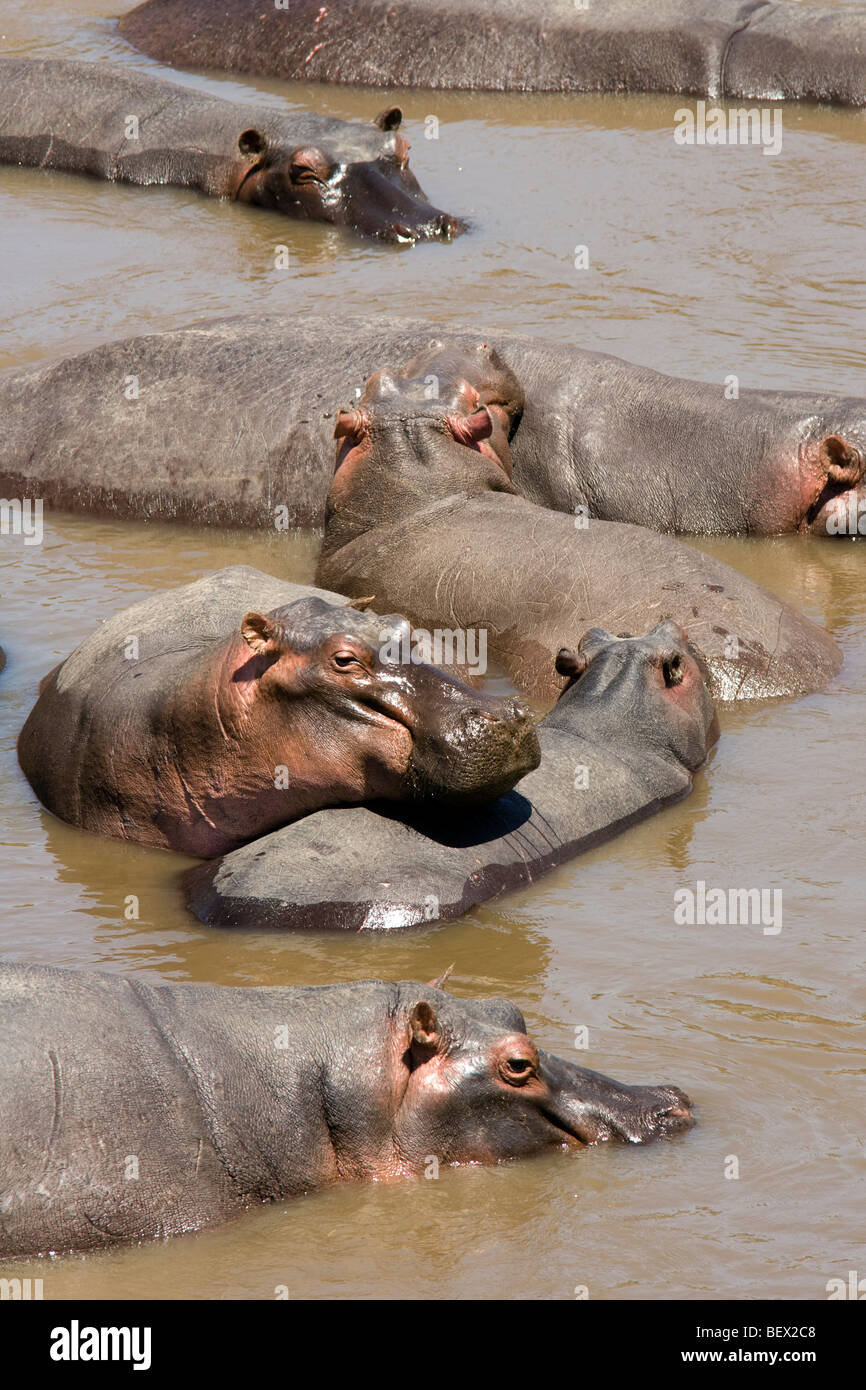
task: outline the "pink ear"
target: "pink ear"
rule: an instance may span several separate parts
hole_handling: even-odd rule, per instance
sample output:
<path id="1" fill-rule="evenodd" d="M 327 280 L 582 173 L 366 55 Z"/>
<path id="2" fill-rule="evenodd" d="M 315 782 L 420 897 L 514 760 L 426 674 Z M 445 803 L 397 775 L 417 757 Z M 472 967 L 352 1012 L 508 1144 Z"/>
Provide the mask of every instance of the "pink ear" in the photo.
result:
<path id="1" fill-rule="evenodd" d="M 357 410 L 349 411 L 339 410 L 333 436 L 337 439 L 349 436 L 356 436 L 363 432 L 365 421 L 361 412 Z"/>
<path id="2" fill-rule="evenodd" d="M 454 438 L 460 443 L 470 447 L 484 439 L 489 438 L 493 431 L 493 420 L 487 409 L 482 407 L 470 416 L 448 415 L 447 420 L 448 426 Z"/>
<path id="3" fill-rule="evenodd" d="M 836 434 L 825 437 L 820 446 L 819 457 L 822 465 L 826 468 L 828 479 L 838 484 L 856 485 L 863 476 L 863 461 L 858 450 Z"/>

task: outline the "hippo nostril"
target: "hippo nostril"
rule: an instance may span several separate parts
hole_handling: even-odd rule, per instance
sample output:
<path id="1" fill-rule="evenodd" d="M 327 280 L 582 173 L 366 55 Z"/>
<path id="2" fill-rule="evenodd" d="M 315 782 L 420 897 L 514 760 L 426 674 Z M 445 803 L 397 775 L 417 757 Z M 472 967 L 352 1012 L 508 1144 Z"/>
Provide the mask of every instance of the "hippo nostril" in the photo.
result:
<path id="1" fill-rule="evenodd" d="M 468 722 L 483 720 L 487 723 L 492 724 L 523 725 L 531 721 L 531 715 L 527 706 L 516 700 L 503 705 L 499 710 L 492 710 L 479 707 L 468 710 L 465 717 Z"/>
<path id="2" fill-rule="evenodd" d="M 435 235 L 444 239 L 449 240 L 453 238 L 457 233 L 459 229 L 459 224 L 453 217 L 443 214 L 435 219 L 433 226 Z"/>
<path id="3" fill-rule="evenodd" d="M 490 723 L 494 723 L 498 722 L 500 716 L 489 710 L 478 708 L 474 708 L 467 711 L 466 718 L 468 721 L 477 720 L 482 720 Z"/>

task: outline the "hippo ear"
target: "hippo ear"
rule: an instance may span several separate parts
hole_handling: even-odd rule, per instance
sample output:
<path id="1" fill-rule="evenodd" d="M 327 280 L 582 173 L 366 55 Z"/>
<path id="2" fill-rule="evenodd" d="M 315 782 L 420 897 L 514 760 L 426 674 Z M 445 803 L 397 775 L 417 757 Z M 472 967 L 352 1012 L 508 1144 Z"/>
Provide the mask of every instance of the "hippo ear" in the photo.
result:
<path id="1" fill-rule="evenodd" d="M 284 635 L 281 628 L 265 615 L 255 611 L 250 611 L 243 618 L 240 626 L 241 636 L 254 653 L 258 655 L 274 654 L 284 648 Z"/>
<path id="2" fill-rule="evenodd" d="M 831 481 L 852 486 L 859 482 L 863 473 L 863 463 L 858 449 L 836 434 L 825 437 L 820 445 L 819 456 L 822 465 L 826 468 L 828 477 Z"/>
<path id="3" fill-rule="evenodd" d="M 372 123 L 374 126 L 383 131 L 390 131 L 398 129 L 402 123 L 403 119 L 403 110 L 398 106 L 387 107 L 375 117 Z"/>
<path id="4" fill-rule="evenodd" d="M 411 1009 L 408 1020 L 408 1026 L 412 1043 L 420 1047 L 430 1049 L 438 1048 L 440 1038 L 436 1013 L 432 1005 L 427 1000 L 420 1000 Z"/>
<path id="5" fill-rule="evenodd" d="M 574 681 L 584 674 L 590 663 L 588 656 L 584 653 L 575 653 L 572 649 L 560 648 L 555 660 L 555 668 L 557 673 Z"/>
<path id="6" fill-rule="evenodd" d="M 240 152 L 251 164 L 255 164 L 265 155 L 268 145 L 267 139 L 261 132 L 254 128 L 243 130 L 238 138 L 238 148 Z"/>
<path id="7" fill-rule="evenodd" d="M 428 982 L 432 988 L 443 989 L 445 984 L 455 969 L 455 964 L 453 961 L 440 976 Z"/>
<path id="8" fill-rule="evenodd" d="M 463 416 L 453 414 L 446 416 L 446 422 L 454 438 L 460 443 L 470 447 L 482 440 L 489 438 L 493 431 L 493 419 L 486 407 L 481 407 L 471 415 Z"/>
<path id="9" fill-rule="evenodd" d="M 347 600 L 344 606 L 364 613 L 375 600 L 375 595 L 366 597 L 354 598 Z"/>

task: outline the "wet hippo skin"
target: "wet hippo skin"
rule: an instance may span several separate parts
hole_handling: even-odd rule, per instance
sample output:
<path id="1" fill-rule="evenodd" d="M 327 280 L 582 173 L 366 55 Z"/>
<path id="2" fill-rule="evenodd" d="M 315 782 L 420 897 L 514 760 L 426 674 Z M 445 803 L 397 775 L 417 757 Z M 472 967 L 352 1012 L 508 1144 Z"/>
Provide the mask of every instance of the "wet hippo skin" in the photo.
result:
<path id="1" fill-rule="evenodd" d="M 529 710 L 513 697 L 496 698 L 471 688 L 426 662 L 405 663 L 383 647 L 380 634 L 401 619 L 347 607 L 346 600 L 237 566 L 174 590 L 158 593 L 108 619 L 45 679 L 18 741 L 19 762 L 46 808 L 71 824 L 112 837 L 210 858 L 322 806 L 396 797 L 431 805 L 474 805 L 498 798 L 539 762 L 539 749 Z"/>
<path id="2" fill-rule="evenodd" d="M 461 1000 L 431 984 L 367 981 L 310 988 L 230 988 L 191 984 L 156 986 L 117 975 L 0 962 L 0 1256 L 103 1249 L 119 1243 L 164 1238 L 228 1220 L 251 1207 L 346 1182 L 420 1177 L 432 1155 L 440 1164 L 487 1163 L 617 1139 L 634 1144 L 682 1133 L 694 1124 L 691 1102 L 677 1087 L 624 1085 L 534 1047 L 519 1009 L 505 999 Z"/>
<path id="3" fill-rule="evenodd" d="M 429 205 L 408 165 L 409 143 L 397 131 L 403 117 L 399 107 L 387 107 L 370 126 L 309 112 L 239 104 L 106 62 L 0 59 L 0 162 L 70 172 L 136 185 L 175 185 L 302 219 L 333 223 L 360 233 L 394 242 L 450 238 L 461 229 L 456 219 Z"/>
<path id="4" fill-rule="evenodd" d="M 597 630 L 588 633 L 577 651 L 562 651 L 557 665 L 569 682 L 557 705 L 538 727 L 542 763 L 508 795 L 469 816 L 414 818 L 379 806 L 320 812 L 185 875 L 189 908 L 208 925 L 303 930 L 388 931 L 454 919 L 492 896 L 536 881 L 543 874 L 685 795 L 717 732 L 714 709 L 701 670 L 678 627 L 668 621 L 641 638 L 619 639 Z"/>
<path id="5" fill-rule="evenodd" d="M 866 104 L 866 6 L 858 4 L 843 8 L 746 0 L 616 0 L 549 0 L 541 8 L 527 0 L 484 0 L 472 7 L 456 0 L 332 0 L 324 7 L 315 0 L 295 0 L 286 7 L 264 6 L 257 0 L 148 0 L 120 19 L 120 34 L 151 56 L 175 64 L 290 79 L 414 87 L 500 90 L 673 92 L 700 96 L 803 99 L 858 105 Z"/>
<path id="6" fill-rule="evenodd" d="M 666 616 L 683 625 L 708 665 L 711 692 L 726 701 L 804 694 L 822 688 L 841 667 L 841 654 L 831 637 L 769 591 L 694 548 L 641 527 L 565 515 L 539 506 L 519 494 L 510 448 L 523 403 L 522 383 L 494 348 L 476 344 L 456 351 L 452 345 L 425 352 L 401 369 L 383 368 L 373 374 L 355 407 L 337 414 L 335 466 L 316 581 L 347 595 L 376 594 L 378 603 L 405 614 L 418 629 L 460 631 L 484 628 L 490 657 L 503 664 L 520 691 L 550 702 L 557 694 L 553 661 L 561 644 L 573 645 L 591 623 L 615 632 L 643 632 Z"/>
<path id="7" fill-rule="evenodd" d="M 402 364 L 424 352 L 490 344 L 519 378 L 524 398 L 521 424 L 511 442 L 515 483 L 524 496 L 549 508 L 688 534 L 772 534 L 791 530 L 826 536 L 829 507 L 853 496 L 866 502 L 862 471 L 866 455 L 866 400 L 823 393 L 741 390 L 738 400 L 727 400 L 722 384 L 682 380 L 590 350 L 496 330 L 488 336 L 475 329 L 448 329 L 430 346 L 435 326 L 385 317 L 256 315 L 228 318 L 169 332 L 130 338 L 0 379 L 0 488 L 5 496 L 42 496 L 47 506 L 97 514 L 236 526 L 321 525 L 333 470 L 333 432 L 335 416 L 383 361 Z M 139 399 L 127 399 L 123 388 L 131 375 L 138 379 Z"/>

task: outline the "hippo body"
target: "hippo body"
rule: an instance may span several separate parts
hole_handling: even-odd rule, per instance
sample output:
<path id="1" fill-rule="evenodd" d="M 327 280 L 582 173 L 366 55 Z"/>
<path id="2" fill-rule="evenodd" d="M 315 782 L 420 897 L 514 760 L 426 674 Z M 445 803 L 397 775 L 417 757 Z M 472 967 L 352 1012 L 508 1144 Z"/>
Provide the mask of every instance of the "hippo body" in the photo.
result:
<path id="1" fill-rule="evenodd" d="M 4 59 L 0 60 L 0 162 L 84 174 L 116 182 L 144 185 L 175 185 L 312 220 L 331 222 L 392 241 L 451 237 L 459 229 L 456 220 L 429 205 L 408 166 L 408 143 L 396 131 L 402 118 L 398 107 L 391 107 L 369 126 L 314 113 L 236 103 L 105 62 Z"/>
<path id="2" fill-rule="evenodd" d="M 789 606 L 727 566 L 669 538 L 635 526 L 563 516 L 517 495 L 509 446 L 522 406 L 521 383 L 495 351 L 483 346 L 455 353 L 453 349 L 421 353 L 402 373 L 383 369 L 372 376 L 357 407 L 336 418 L 337 464 L 329 500 L 317 581 L 346 594 L 373 594 L 424 630 L 486 628 L 489 651 L 524 692 L 549 701 L 556 695 L 553 661 L 562 643 L 571 644 L 593 623 L 615 632 L 642 632 L 667 616 L 684 626 L 709 667 L 710 689 L 722 701 L 802 694 L 821 688 L 842 664 L 833 639 Z M 427 384 L 432 377 L 438 382 L 438 397 L 430 400 Z"/>
<path id="3" fill-rule="evenodd" d="M 208 0 L 147 0 L 120 20 L 120 34 L 150 56 L 179 65 L 290 79 L 476 90 L 666 92 L 721 98 L 804 99 L 858 106 L 866 104 L 866 6 L 856 3 L 844 8 L 744 0 L 596 0 L 550 0 L 541 10 L 529 0 L 485 0 L 469 8 L 459 0 L 405 0 L 397 7 L 380 0 L 331 0 L 326 8 L 311 0 L 265 8 L 256 0 L 222 0 L 217 8 Z"/>
<path id="4" fill-rule="evenodd" d="M 519 1010 L 504 999 L 461 1001 L 431 985 L 374 981 L 310 988 L 231 988 L 195 985 L 153 987 L 119 975 L 0 964 L 0 1017 L 5 1045 L 0 1053 L 0 1256 L 100 1249 L 116 1243 L 166 1237 L 224 1221 L 261 1202 L 283 1199 L 343 1181 L 399 1178 L 422 1174 L 432 1156 L 442 1164 L 489 1162 L 617 1138 L 636 1143 L 686 1130 L 693 1122 L 689 1099 L 675 1087 L 626 1086 L 534 1048 Z"/>
<path id="5" fill-rule="evenodd" d="M 41 801 L 61 819 L 99 833 L 205 857 L 221 853 L 316 808 L 380 797 L 461 804 L 494 799 L 539 762 L 538 743 L 527 709 L 512 699 L 490 699 L 426 664 L 407 666 L 379 660 L 380 632 L 398 619 L 348 609 L 340 597 L 279 581 L 246 567 L 235 567 L 166 594 L 158 594 L 113 616 L 42 682 L 40 694 L 19 738 L 19 762 Z"/>
<path id="6" fill-rule="evenodd" d="M 345 593 L 376 592 L 378 603 L 398 607 L 417 627 L 452 629 L 486 627 L 489 655 L 504 665 L 521 692 L 548 703 L 559 693 L 553 665 L 557 650 L 595 623 L 615 632 L 638 632 L 669 616 L 684 627 L 709 666 L 710 690 L 722 702 L 802 695 L 823 688 L 842 666 L 841 651 L 830 636 L 788 604 L 724 564 L 674 540 L 634 526 L 594 521 L 581 530 L 568 518 L 511 495 L 451 496 L 396 524 L 379 527 L 318 564 L 317 580 Z"/>
<path id="7" fill-rule="evenodd" d="M 238 849 L 215 864 L 201 865 L 187 874 L 188 904 L 200 921 L 223 927 L 393 931 L 453 919 L 500 892 L 536 882 L 541 875 L 687 794 L 717 730 L 715 711 L 700 669 L 676 625 L 664 622 L 643 638 L 619 639 L 597 631 L 587 634 L 577 653 L 560 652 L 559 673 L 573 676 L 556 706 L 538 727 L 542 761 L 513 791 L 469 817 L 409 816 L 373 806 L 322 811 Z"/>
<path id="8" fill-rule="evenodd" d="M 53 508 L 199 524 L 272 527 L 279 515 L 295 525 L 321 526 L 333 470 L 333 429 L 337 404 L 347 404 L 382 360 L 402 363 L 431 350 L 431 325 L 376 317 L 297 317 L 240 316 L 126 340 L 0 379 L 0 489 L 8 496 L 40 496 Z M 802 532 L 827 536 L 831 502 L 866 507 L 866 486 L 854 480 L 866 459 L 866 400 L 832 395 L 740 389 L 738 400 L 726 400 L 723 385 L 677 379 L 605 354 L 498 331 L 486 340 L 520 380 L 525 398 L 522 421 L 511 446 L 515 482 L 523 496 L 549 508 L 685 534 Z M 445 342 L 455 350 L 475 348 L 482 339 L 477 330 L 449 329 Z M 131 373 L 139 380 L 140 398 L 131 401 L 123 392 Z"/>

